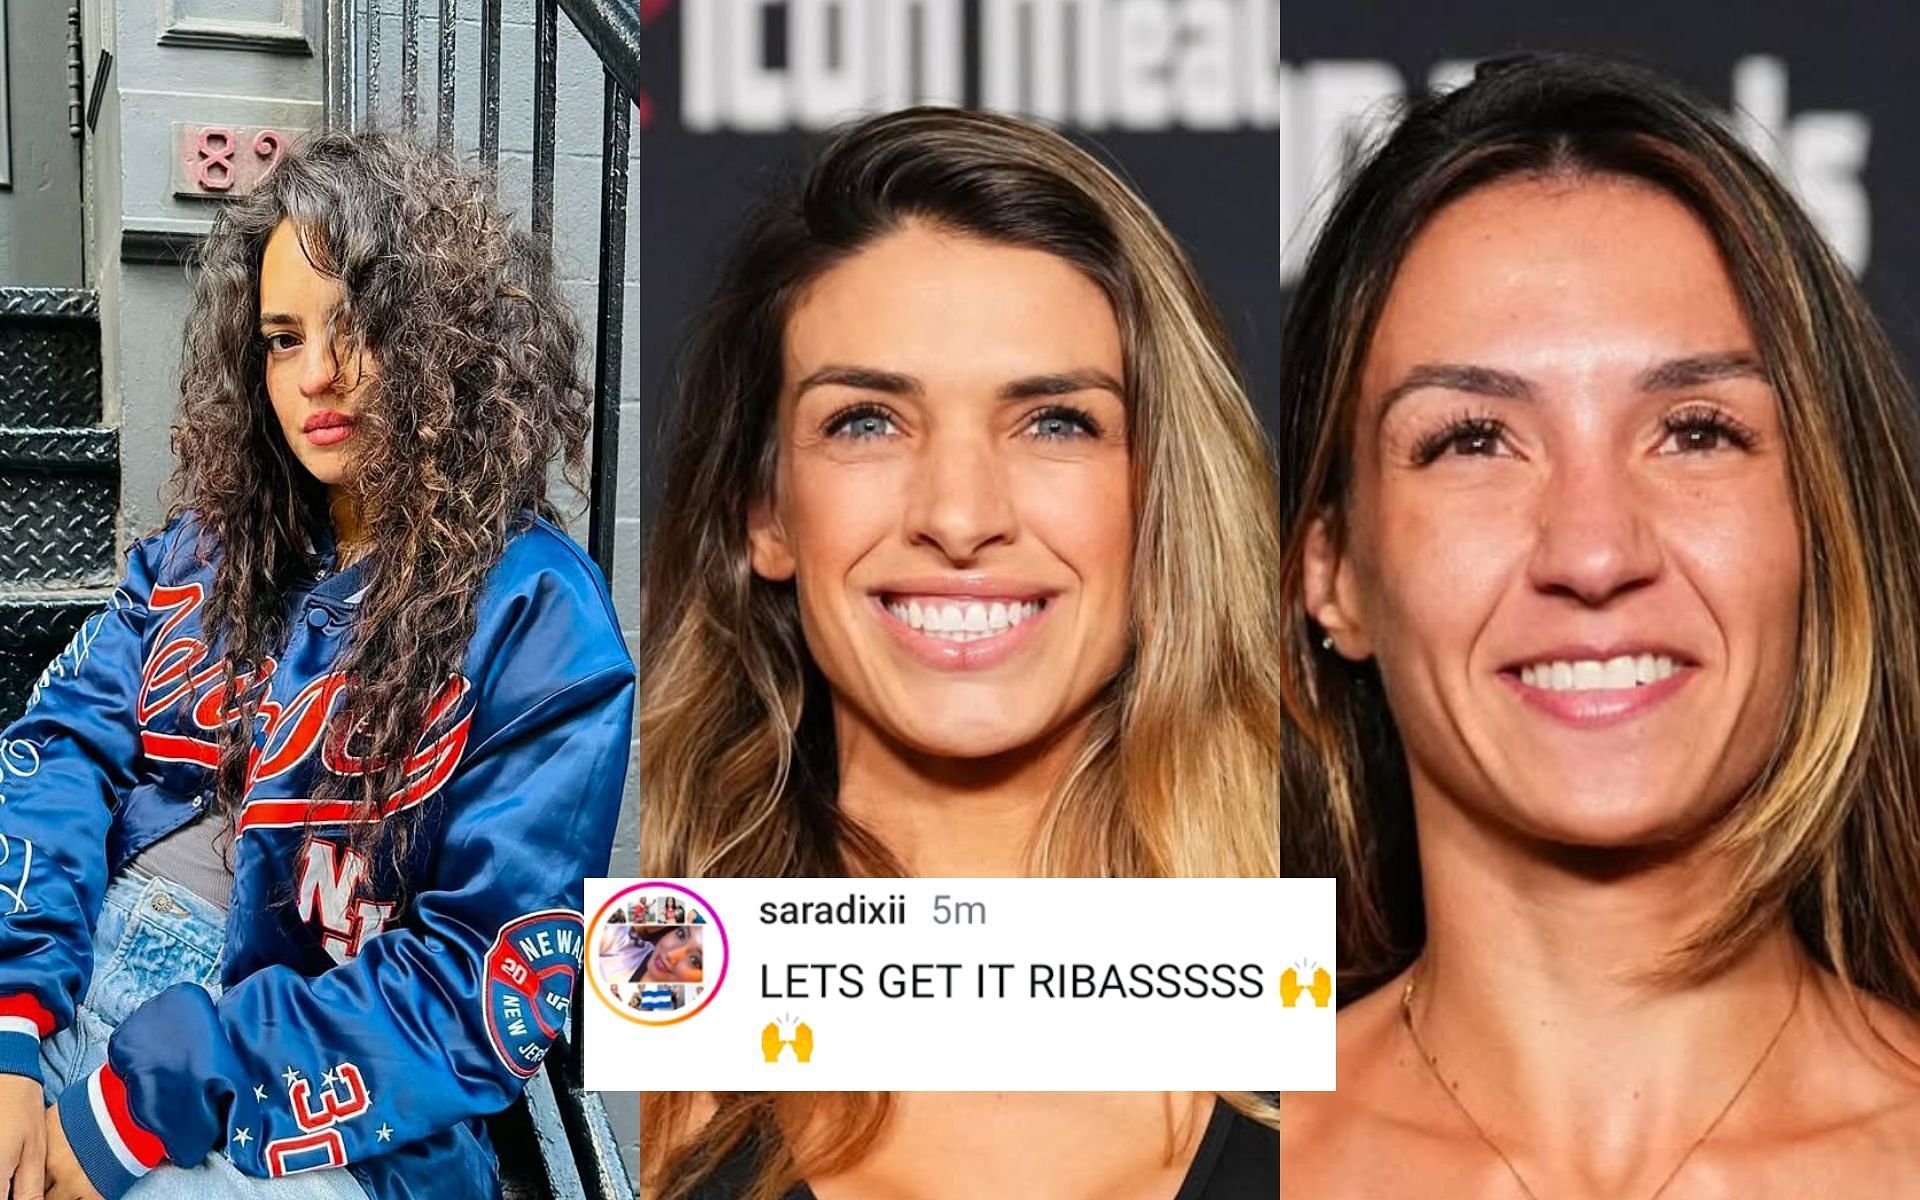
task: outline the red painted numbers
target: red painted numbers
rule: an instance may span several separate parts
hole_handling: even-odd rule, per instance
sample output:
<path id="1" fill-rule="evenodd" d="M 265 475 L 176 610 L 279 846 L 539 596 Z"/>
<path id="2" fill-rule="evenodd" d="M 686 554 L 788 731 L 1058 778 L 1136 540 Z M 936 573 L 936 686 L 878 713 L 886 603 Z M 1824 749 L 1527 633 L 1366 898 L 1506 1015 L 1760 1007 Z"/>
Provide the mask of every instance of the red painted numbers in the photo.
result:
<path id="1" fill-rule="evenodd" d="M 173 189 L 176 196 L 206 199 L 235 198 L 254 188 L 301 132 L 270 128 L 178 123 L 172 126 L 174 150 Z"/>

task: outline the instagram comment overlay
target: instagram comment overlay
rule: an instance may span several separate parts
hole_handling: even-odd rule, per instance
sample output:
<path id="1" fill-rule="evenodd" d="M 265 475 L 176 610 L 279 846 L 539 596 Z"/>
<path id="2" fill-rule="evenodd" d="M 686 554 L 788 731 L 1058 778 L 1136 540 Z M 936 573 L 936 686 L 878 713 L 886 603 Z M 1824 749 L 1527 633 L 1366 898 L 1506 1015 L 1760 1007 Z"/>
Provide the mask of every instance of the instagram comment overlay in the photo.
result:
<path id="1" fill-rule="evenodd" d="M 586 1086 L 600 1090 L 1325 1090 L 1334 1087 L 1334 889 L 1325 879 L 687 879 L 587 881 Z"/>

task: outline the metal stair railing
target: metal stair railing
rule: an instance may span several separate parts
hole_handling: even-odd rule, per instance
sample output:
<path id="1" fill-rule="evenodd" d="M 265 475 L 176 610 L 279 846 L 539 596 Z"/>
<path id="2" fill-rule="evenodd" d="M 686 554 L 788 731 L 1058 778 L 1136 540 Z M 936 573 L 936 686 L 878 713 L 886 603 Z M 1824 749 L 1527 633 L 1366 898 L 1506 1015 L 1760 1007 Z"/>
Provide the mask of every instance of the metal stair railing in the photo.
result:
<path id="1" fill-rule="evenodd" d="M 603 122 L 591 488 L 588 552 L 610 580 L 612 572 L 623 335 L 631 123 L 639 88 L 639 0 L 533 0 L 535 38 L 532 209 L 533 232 L 552 242 L 558 16 L 563 12 L 601 62 L 604 76 Z M 355 129 L 364 126 L 379 103 L 383 15 L 397 10 L 400 21 L 400 106 L 403 129 L 419 132 L 421 0 L 332 0 L 328 25 L 330 119 Z M 436 143 L 452 151 L 460 77 L 456 62 L 459 13 L 479 5 L 479 156 L 488 169 L 497 173 L 499 155 L 502 0 L 437 0 Z M 355 63 L 365 62 L 365 94 L 355 85 Z"/>
<path id="2" fill-rule="evenodd" d="M 558 19 L 563 13 L 603 66 L 603 119 L 588 551 L 607 579 L 612 580 L 623 337 L 631 124 L 639 89 L 639 0 L 533 0 L 534 52 L 531 226 L 536 235 L 551 244 L 553 231 Z M 619 1143 L 600 1098 L 583 1086 L 583 1028 L 572 1022 L 520 1103 L 492 1122 L 503 1153 L 538 1154 L 544 1166 L 546 1194 L 558 1200 L 633 1200 L 634 1190 L 620 1159 Z M 407 132 L 419 134 L 421 9 L 426 0 L 330 0 L 327 31 L 329 121 L 350 128 L 363 127 L 379 105 L 384 14 L 398 13 L 400 121 Z M 444 150 L 454 150 L 454 120 L 462 79 L 457 63 L 460 12 L 479 8 L 479 155 L 488 171 L 499 174 L 502 0 L 434 0 L 437 10 L 435 142 Z"/>

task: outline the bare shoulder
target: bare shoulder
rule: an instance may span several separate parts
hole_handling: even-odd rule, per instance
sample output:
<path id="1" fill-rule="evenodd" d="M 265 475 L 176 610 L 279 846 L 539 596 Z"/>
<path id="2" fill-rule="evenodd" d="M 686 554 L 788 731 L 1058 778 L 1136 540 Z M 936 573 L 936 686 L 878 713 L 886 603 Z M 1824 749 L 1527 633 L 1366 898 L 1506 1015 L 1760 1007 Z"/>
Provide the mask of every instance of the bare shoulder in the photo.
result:
<path id="1" fill-rule="evenodd" d="M 1870 1195 L 1920 1195 L 1920 1071 L 1920 1016 L 1869 994 L 1850 991 L 1823 970 L 1802 1000 L 1804 1024 L 1797 1039 L 1782 1045 L 1784 1056 L 1770 1102 L 1744 1142 L 1730 1147 L 1731 1156 L 1754 1168 L 1754 1178 L 1788 1179 L 1829 1189 L 1825 1194 Z"/>
<path id="2" fill-rule="evenodd" d="M 1385 1063 L 1390 1062 L 1398 1019 L 1397 986 L 1391 983 L 1350 1004 L 1340 1012 L 1337 1025 L 1337 1091 L 1293 1093 L 1283 1097 L 1283 1131 L 1290 1134 L 1322 1131 L 1323 1126 L 1356 1117 L 1355 1109 L 1364 1108 Z"/>
<path id="3" fill-rule="evenodd" d="M 1408 1101 L 1418 1064 L 1400 1026 L 1400 983 L 1396 980 L 1345 1008 L 1339 1018 L 1337 1091 L 1289 1093 L 1281 1101 L 1282 1193 L 1329 1197 L 1425 1194 L 1433 1179 L 1428 1169 L 1453 1154 L 1452 1139 L 1425 1126 Z"/>
<path id="4" fill-rule="evenodd" d="M 1803 1003 L 1809 1008 L 1809 1051 L 1828 1064 L 1828 1075 L 1842 1092 L 1833 1098 L 1844 1102 L 1837 1110 L 1906 1115 L 1910 1121 L 1920 1112 L 1920 1016 L 1873 994 L 1847 988 L 1836 978 L 1821 970 Z"/>

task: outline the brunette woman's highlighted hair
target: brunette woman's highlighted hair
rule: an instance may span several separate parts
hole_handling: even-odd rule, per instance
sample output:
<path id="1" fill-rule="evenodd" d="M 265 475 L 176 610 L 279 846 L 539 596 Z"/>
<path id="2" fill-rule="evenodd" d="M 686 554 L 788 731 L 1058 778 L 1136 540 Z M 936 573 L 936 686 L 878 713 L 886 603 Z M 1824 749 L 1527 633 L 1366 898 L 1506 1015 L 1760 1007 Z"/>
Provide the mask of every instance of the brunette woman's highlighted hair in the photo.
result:
<path id="1" fill-rule="evenodd" d="M 836 808 L 837 767 L 826 685 L 805 649 L 793 587 L 756 578 L 748 561 L 748 507 L 771 490 L 785 325 L 799 295 L 819 275 L 911 221 L 1060 257 L 1102 288 L 1123 334 L 1135 522 L 1131 654 L 1097 701 L 1091 731 L 1041 819 L 1028 867 L 1041 876 L 1271 876 L 1277 874 L 1276 789 L 1279 772 L 1278 539 L 1269 449 L 1241 386 L 1225 330 L 1176 242 L 1120 179 L 1064 137 L 1020 120 L 954 109 L 918 108 L 850 125 L 822 149 L 797 187 L 763 207 L 746 230 L 690 340 L 674 404 L 661 501 L 644 568 L 641 667 L 641 871 L 661 876 L 820 876 L 898 872 L 885 850 Z M 670 1199 L 750 1135 L 767 1156 L 748 1196 L 777 1197 L 794 1179 L 847 1166 L 867 1150 L 886 1110 L 883 1097 L 843 1098 L 843 1120 L 815 1125 L 816 1096 L 725 1096 L 706 1133 L 648 1177 Z M 663 1146 L 686 1114 L 681 1099 L 649 1097 L 645 1142 Z"/>
<path id="2" fill-rule="evenodd" d="M 323 489 L 295 460 L 276 419 L 265 385 L 265 350 L 259 331 L 260 278 L 266 243 L 282 222 L 291 222 L 315 271 L 340 281 L 346 296 L 329 329 L 339 370 L 367 372 L 356 415 L 351 477 L 368 540 L 363 597 L 337 670 L 352 683 L 329 728 L 356 731 L 350 751 L 368 765 L 362 776 L 323 778 L 324 796 L 381 804 L 397 793 L 432 706 L 468 654 L 480 587 L 525 514 L 558 517 L 549 500 L 549 471 L 557 459 L 577 485 L 583 479 L 589 410 L 575 322 L 553 282 L 548 251 L 510 221 L 484 175 L 395 135 L 321 134 L 289 153 L 249 195 L 223 206 L 195 262 L 195 301 L 185 331 L 171 512 L 191 511 L 217 566 L 203 626 L 223 657 L 226 692 L 244 715 L 223 726 L 216 801 L 224 812 L 237 810 L 263 686 L 249 675 L 286 642 L 286 592 L 308 568 L 310 544 L 331 521 Z M 420 814 L 416 808 L 359 828 L 355 842 L 404 858 Z"/>
<path id="3" fill-rule="evenodd" d="M 1687 205 L 1716 242 L 1779 401 L 1804 566 L 1795 685 L 1781 730 L 1749 732 L 1776 739 L 1769 765 L 1710 835 L 1738 864 L 1738 884 L 1671 963 L 1680 974 L 1712 971 L 1788 912 L 1806 945 L 1846 980 L 1920 1012 L 1920 641 L 1920 449 L 1916 448 L 1912 394 L 1886 338 L 1845 269 L 1788 191 L 1715 115 L 1658 76 L 1630 66 L 1559 54 L 1518 56 L 1485 64 L 1467 87 L 1417 102 L 1341 190 L 1295 295 L 1283 345 L 1281 463 L 1284 476 L 1286 693 L 1290 717 L 1283 857 L 1288 874 L 1339 876 L 1340 959 L 1351 998 L 1399 972 L 1423 944 L 1419 869 L 1403 752 L 1375 671 L 1323 652 L 1300 597 L 1307 534 L 1319 517 L 1340 537 L 1360 370 L 1395 276 L 1414 238 L 1443 207 L 1468 192 L 1504 179 L 1622 177 L 1654 187 Z"/>

